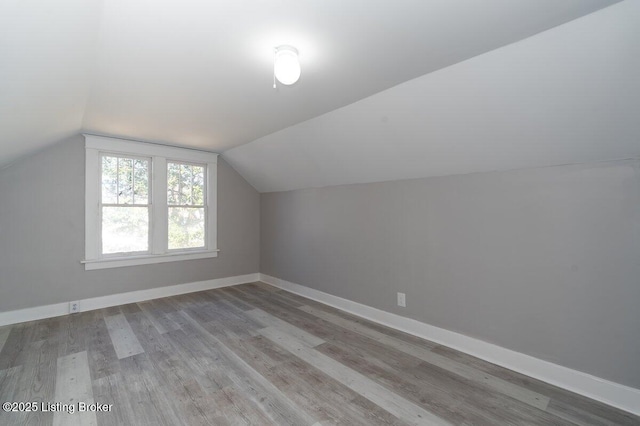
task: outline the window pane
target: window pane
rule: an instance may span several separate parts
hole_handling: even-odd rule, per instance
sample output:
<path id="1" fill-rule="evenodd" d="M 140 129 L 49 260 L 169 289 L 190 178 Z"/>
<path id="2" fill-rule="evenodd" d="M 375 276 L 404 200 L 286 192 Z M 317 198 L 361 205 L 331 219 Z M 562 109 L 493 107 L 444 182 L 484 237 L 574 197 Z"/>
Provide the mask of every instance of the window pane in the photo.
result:
<path id="1" fill-rule="evenodd" d="M 180 194 L 180 164 L 168 162 L 167 164 L 168 166 L 167 170 L 168 180 L 167 189 L 168 205 L 181 205 Z"/>
<path id="2" fill-rule="evenodd" d="M 103 156 L 102 159 L 102 203 L 111 204 L 117 203 L 117 157 Z"/>
<path id="3" fill-rule="evenodd" d="M 204 208 L 184 207 L 168 207 L 168 249 L 196 248 L 205 246 L 205 217 Z"/>
<path id="4" fill-rule="evenodd" d="M 133 204 L 133 160 L 129 158 L 118 158 L 118 204 Z"/>
<path id="5" fill-rule="evenodd" d="M 193 179 L 192 184 L 192 201 L 194 205 L 204 205 L 204 166 L 192 166 L 192 175 Z"/>
<path id="6" fill-rule="evenodd" d="M 125 252 L 148 251 L 149 233 L 149 207 L 142 207 L 107 206 L 102 208 L 102 253 L 105 254 Z"/>
<path id="7" fill-rule="evenodd" d="M 134 204 L 148 204 L 149 177 L 149 173 L 148 166 L 149 162 L 146 160 L 135 159 L 133 163 L 134 169 L 133 173 L 134 175 Z"/>
<path id="8" fill-rule="evenodd" d="M 181 165 L 180 169 L 182 185 L 181 194 L 182 205 L 193 205 L 192 196 L 192 167 L 189 165 Z"/>
<path id="9" fill-rule="evenodd" d="M 205 166 L 193 165 L 168 162 L 168 185 L 167 196 L 169 205 L 193 205 L 204 206 L 204 190 Z"/>

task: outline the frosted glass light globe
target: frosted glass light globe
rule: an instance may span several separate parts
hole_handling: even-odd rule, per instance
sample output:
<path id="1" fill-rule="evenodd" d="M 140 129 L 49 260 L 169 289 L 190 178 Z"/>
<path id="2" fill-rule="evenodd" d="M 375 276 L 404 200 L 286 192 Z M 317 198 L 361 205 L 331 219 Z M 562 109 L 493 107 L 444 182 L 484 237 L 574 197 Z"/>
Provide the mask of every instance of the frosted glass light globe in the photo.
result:
<path id="1" fill-rule="evenodd" d="M 281 46 L 276 49 L 274 64 L 274 70 L 275 76 L 279 82 L 285 85 L 291 85 L 297 82 L 301 74 L 301 69 L 298 57 L 298 53 L 295 48 L 288 46 Z"/>

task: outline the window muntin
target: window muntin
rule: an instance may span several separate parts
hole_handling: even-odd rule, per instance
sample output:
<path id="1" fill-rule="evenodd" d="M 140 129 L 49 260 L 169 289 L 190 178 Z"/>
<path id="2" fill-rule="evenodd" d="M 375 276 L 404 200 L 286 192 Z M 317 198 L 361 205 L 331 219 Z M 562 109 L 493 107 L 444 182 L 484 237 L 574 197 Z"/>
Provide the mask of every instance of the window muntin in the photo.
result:
<path id="1" fill-rule="evenodd" d="M 108 255 L 131 253 L 148 253 L 150 245 L 150 204 L 149 199 L 151 159 L 119 155 L 107 153 L 101 153 L 100 158 L 101 171 L 100 218 L 101 254 Z"/>
<path id="2" fill-rule="evenodd" d="M 202 248 L 206 248 L 206 218 L 207 214 L 206 191 L 206 178 L 207 172 L 206 165 L 172 161 L 167 161 L 167 197 L 168 231 L 168 250 L 184 250 Z"/>

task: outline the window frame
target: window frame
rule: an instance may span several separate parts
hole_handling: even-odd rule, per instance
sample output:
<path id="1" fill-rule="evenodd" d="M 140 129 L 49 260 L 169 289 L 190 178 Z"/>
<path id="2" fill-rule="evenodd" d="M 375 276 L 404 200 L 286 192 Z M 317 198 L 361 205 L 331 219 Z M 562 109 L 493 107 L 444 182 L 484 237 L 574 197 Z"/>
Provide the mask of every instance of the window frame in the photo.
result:
<path id="1" fill-rule="evenodd" d="M 217 153 L 165 145 L 85 134 L 85 232 L 85 258 L 81 261 L 88 270 L 129 266 L 216 257 L 219 251 L 217 244 Z M 134 252 L 130 254 L 124 253 L 102 255 L 101 250 L 101 227 L 100 202 L 102 189 L 101 154 L 112 154 L 118 156 L 145 157 L 150 159 L 149 203 L 150 207 L 149 236 L 150 241 L 149 253 Z M 167 161 L 198 164 L 206 166 L 205 191 L 205 248 L 178 249 L 168 250 Z"/>

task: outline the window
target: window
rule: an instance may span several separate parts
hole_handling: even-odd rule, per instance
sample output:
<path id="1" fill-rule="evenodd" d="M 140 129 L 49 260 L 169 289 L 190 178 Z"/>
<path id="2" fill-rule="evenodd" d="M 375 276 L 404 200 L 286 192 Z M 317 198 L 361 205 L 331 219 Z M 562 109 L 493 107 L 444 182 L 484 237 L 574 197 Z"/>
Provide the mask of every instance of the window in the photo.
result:
<path id="1" fill-rule="evenodd" d="M 97 269 L 212 257 L 217 257 L 216 201 L 217 154 L 201 151 L 89 135 L 85 135 L 86 160 L 85 221 L 86 230 L 85 245 L 85 269 Z"/>

